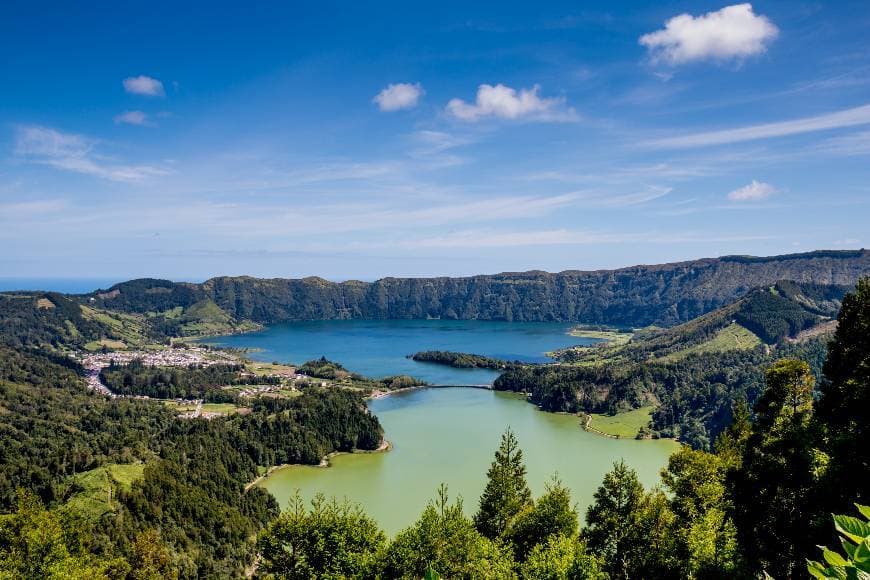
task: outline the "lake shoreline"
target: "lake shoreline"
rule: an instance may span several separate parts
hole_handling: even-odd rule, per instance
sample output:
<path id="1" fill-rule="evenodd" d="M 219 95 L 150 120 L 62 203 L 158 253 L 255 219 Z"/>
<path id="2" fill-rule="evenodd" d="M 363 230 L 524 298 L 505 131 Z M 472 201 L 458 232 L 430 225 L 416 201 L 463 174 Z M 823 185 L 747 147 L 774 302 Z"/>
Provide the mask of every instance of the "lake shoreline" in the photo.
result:
<path id="1" fill-rule="evenodd" d="M 327 468 L 331 466 L 330 459 L 337 456 L 344 455 L 385 453 L 389 451 L 393 448 L 393 444 L 388 440 L 384 438 L 376 449 L 370 450 L 355 449 L 352 451 L 335 451 L 331 452 L 322 458 L 319 464 L 315 465 L 296 463 L 288 463 L 271 466 L 267 471 L 250 482 L 245 486 L 244 491 L 246 492 L 257 486 L 264 481 L 275 472 L 290 467 L 306 467 Z"/>
<path id="2" fill-rule="evenodd" d="M 398 393 L 427 389 L 465 388 L 497 391 L 490 385 L 481 385 L 458 384 L 454 385 L 417 385 L 409 387 L 404 387 L 399 389 L 384 391 L 376 389 L 369 395 L 364 399 L 370 401 L 382 399 Z"/>
<path id="3" fill-rule="evenodd" d="M 199 339 L 212 346 L 237 349 L 242 356 L 259 362 L 280 361 L 294 361 L 298 363 L 323 357 L 339 362 L 350 371 L 375 379 L 399 375 L 409 375 L 432 385 L 461 385 L 490 384 L 500 375 L 499 370 L 484 368 L 456 368 L 408 359 L 408 353 L 434 350 L 477 353 L 481 356 L 509 361 L 520 360 L 530 363 L 554 362 L 545 353 L 570 346 L 596 342 L 592 339 L 573 337 L 567 334 L 572 325 L 561 323 L 533 323 L 471 320 L 447 321 L 388 319 L 389 320 L 303 321 L 269 324 L 261 331 Z"/>
<path id="4" fill-rule="evenodd" d="M 528 483 L 536 494 L 543 493 L 546 482 L 555 470 L 572 491 L 572 496 L 584 507 L 591 501 L 601 477 L 621 458 L 636 471 L 644 485 L 654 485 L 669 456 L 678 446 L 670 441 L 639 441 L 598 436 L 582 431 L 579 417 L 570 413 L 553 413 L 542 411 L 522 394 L 510 392 L 488 392 L 484 389 L 453 387 L 449 390 L 441 388 L 421 388 L 389 400 L 370 402 L 372 413 L 379 416 L 385 435 L 395 446 L 387 455 L 364 454 L 327 459 L 331 469 L 292 468 L 273 470 L 265 481 L 259 480 L 258 487 L 269 491 L 284 509 L 299 490 L 306 502 L 319 493 L 365 505 L 368 513 L 379 521 L 387 534 L 396 534 L 409 525 L 431 499 L 438 483 L 443 481 L 450 486 L 451 493 L 476 502 L 485 485 L 486 467 L 490 464 L 501 433 L 510 425 L 527 455 Z"/>

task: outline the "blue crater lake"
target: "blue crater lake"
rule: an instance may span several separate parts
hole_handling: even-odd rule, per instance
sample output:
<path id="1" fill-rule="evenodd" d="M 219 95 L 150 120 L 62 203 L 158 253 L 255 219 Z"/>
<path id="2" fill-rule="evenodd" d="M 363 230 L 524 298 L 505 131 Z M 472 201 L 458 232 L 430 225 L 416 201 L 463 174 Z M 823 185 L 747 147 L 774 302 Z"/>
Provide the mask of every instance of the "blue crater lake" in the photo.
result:
<path id="1" fill-rule="evenodd" d="M 406 357 L 416 352 L 427 350 L 444 350 L 473 353 L 508 360 L 519 360 L 525 362 L 547 362 L 546 353 L 563 347 L 598 342 L 594 339 L 574 337 L 568 334 L 572 325 L 561 323 L 538 323 L 456 320 L 328 320 L 276 324 L 257 332 L 207 339 L 209 344 L 227 347 L 253 349 L 249 356 L 255 360 L 289 362 L 297 364 L 323 356 L 340 363 L 350 370 L 374 378 L 407 374 L 437 385 L 468 385 L 491 384 L 498 375 L 497 371 L 486 369 L 456 369 L 436 364 L 416 362 Z"/>

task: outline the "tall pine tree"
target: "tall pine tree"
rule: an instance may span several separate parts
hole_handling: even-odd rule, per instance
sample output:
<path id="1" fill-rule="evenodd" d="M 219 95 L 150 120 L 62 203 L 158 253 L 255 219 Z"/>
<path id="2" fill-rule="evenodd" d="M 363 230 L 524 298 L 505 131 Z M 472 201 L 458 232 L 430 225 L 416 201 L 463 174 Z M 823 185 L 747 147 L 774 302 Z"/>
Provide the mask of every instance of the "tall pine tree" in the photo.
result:
<path id="1" fill-rule="evenodd" d="M 870 277 L 858 281 L 856 291 L 844 297 L 834 340 L 829 344 L 828 357 L 823 368 L 825 378 L 821 387 L 821 395 L 817 404 L 816 421 L 825 437 L 821 447 L 830 455 L 829 467 L 820 496 L 823 507 L 821 513 L 826 530 L 830 529 L 828 513 L 850 513 L 853 503 L 870 504 L 870 406 Z"/>
<path id="2" fill-rule="evenodd" d="M 522 451 L 512 430 L 508 428 L 502 436 L 500 446 L 495 453 L 495 457 L 488 471 L 488 481 L 480 500 L 480 509 L 473 520 L 479 532 L 490 539 L 501 537 L 518 514 L 533 503 L 531 493 L 526 481 L 526 468 L 523 461 Z"/>
<path id="3" fill-rule="evenodd" d="M 756 419 L 744 451 L 741 468 L 734 476 L 732 493 L 738 536 L 744 558 L 753 575 L 764 571 L 777 578 L 791 578 L 803 567 L 803 558 L 812 552 L 812 538 L 808 536 L 805 523 L 812 512 L 810 498 L 817 483 L 816 476 L 823 468 L 824 462 L 816 450 L 811 421 L 813 409 L 812 402 L 813 376 L 807 362 L 782 358 L 766 371 L 766 389 L 755 405 Z"/>

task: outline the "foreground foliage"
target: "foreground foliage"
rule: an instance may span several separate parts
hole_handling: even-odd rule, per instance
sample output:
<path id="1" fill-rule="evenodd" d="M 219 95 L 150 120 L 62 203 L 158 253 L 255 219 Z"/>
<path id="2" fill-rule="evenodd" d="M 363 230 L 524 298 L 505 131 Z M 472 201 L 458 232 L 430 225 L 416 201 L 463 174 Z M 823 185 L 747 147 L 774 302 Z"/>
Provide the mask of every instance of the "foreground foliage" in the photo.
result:
<path id="1" fill-rule="evenodd" d="M 863 519 L 842 515 L 833 515 L 836 531 L 839 533 L 843 554 L 838 553 L 825 547 L 821 547 L 824 564 L 817 561 L 808 561 L 807 567 L 809 572 L 813 577 L 823 580 L 857 579 L 870 577 L 870 507 L 856 504 Z"/>
<path id="2" fill-rule="evenodd" d="M 334 500 L 328 501 L 322 496 L 315 497 L 311 503 L 311 510 L 307 509 L 298 494 L 277 520 L 270 525 L 268 533 L 261 535 L 257 546 L 263 561 L 261 571 L 287 578 L 331 578 L 364 577 L 372 573 L 377 563 L 375 556 L 385 547 L 386 539 L 373 520 L 364 514 L 358 506 Z"/>

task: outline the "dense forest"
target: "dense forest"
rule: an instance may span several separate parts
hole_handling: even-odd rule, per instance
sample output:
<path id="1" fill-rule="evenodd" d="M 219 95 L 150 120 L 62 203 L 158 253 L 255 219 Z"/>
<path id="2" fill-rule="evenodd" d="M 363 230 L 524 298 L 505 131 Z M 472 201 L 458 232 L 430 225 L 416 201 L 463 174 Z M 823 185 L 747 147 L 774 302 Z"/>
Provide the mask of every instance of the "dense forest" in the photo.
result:
<path id="1" fill-rule="evenodd" d="M 590 272 L 568 271 L 555 274 L 537 271 L 456 278 L 387 278 L 371 283 L 356 281 L 337 283 L 318 278 L 293 279 L 215 278 L 198 285 L 150 279 L 129 281 L 81 298 L 94 306 L 134 313 L 161 313 L 178 307 L 189 308 L 207 299 L 236 321 L 248 320 L 265 324 L 291 320 L 355 318 L 428 318 L 527 321 L 566 321 L 639 327 L 655 324 L 666 326 L 684 322 L 729 303 L 753 288 L 772 284 L 784 279 L 830 285 L 853 285 L 861 275 L 870 274 L 870 251 L 827 251 L 762 258 L 732 256 L 679 263 Z"/>
<path id="2" fill-rule="evenodd" d="M 46 345 L 80 345 L 90 340 L 100 338 L 106 329 L 96 321 L 86 319 L 78 302 L 58 293 L 22 293 L 0 293 L 0 321 L 2 328 L 0 335 L 0 343 L 16 347 L 34 347 Z"/>
<path id="3" fill-rule="evenodd" d="M 559 412 L 616 413 L 649 404 L 656 404 L 652 427 L 655 436 L 676 437 L 695 448 L 707 449 L 731 421 L 731 410 L 737 401 L 756 401 L 763 387 L 764 369 L 775 360 L 794 357 L 811 362 L 811 368 L 816 376 L 820 375 L 826 347 L 826 338 L 819 338 L 801 344 L 785 345 L 769 354 L 762 346 L 751 350 L 697 354 L 674 362 L 628 362 L 590 366 L 527 365 L 510 370 L 498 377 L 494 384 L 494 389 L 530 393 L 529 401 L 548 411 Z"/>
<path id="4" fill-rule="evenodd" d="M 829 334 L 823 333 L 797 341 L 793 339 L 804 329 L 820 327 L 837 314 L 846 291 L 844 287 L 786 282 L 756 289 L 734 302 L 689 322 L 672 328 L 639 332 L 630 342 L 612 347 L 605 345 L 564 350 L 558 357 L 568 365 L 521 365 L 509 369 L 494 382 L 495 389 L 529 393 L 531 402 L 545 410 L 558 412 L 615 413 L 651 404 L 655 406 L 652 425 L 652 436 L 676 437 L 695 448 L 708 449 L 732 419 L 731 408 L 740 401 L 755 402 L 762 391 L 765 368 L 781 358 L 795 358 L 807 361 L 815 377 L 820 378 Z M 746 344 L 734 345 L 734 339 L 742 339 Z"/>
<path id="5" fill-rule="evenodd" d="M 359 395 L 344 390 L 308 389 L 295 399 L 257 399 L 249 415 L 184 422 L 159 403 L 130 399 L 111 399 L 89 392 L 79 377 L 80 369 L 70 359 L 41 352 L 0 348 L 0 511 L 18 513 L 0 518 L 0 574 L 9 573 L 13 577 L 71 577 L 79 573 L 100 576 L 141 578 L 136 569 L 137 558 L 161 556 L 165 570 L 183 577 L 237 577 L 254 558 L 253 535 L 279 513 L 274 499 L 260 488 L 245 488 L 257 476 L 260 468 L 283 463 L 317 463 L 329 452 L 377 448 L 383 435 L 377 418 L 368 413 Z M 60 530 L 52 553 L 59 561 L 41 564 L 32 560 L 36 552 L 4 551 L 32 538 L 13 531 L 22 518 L 36 518 L 41 526 Z M 95 492 L 99 500 L 82 498 L 87 477 L 102 469 L 140 465 L 140 476 L 125 487 L 102 489 Z M 28 553 L 27 562 L 15 560 Z M 99 506 L 82 509 L 65 506 Z M 39 505 L 53 508 L 46 513 Z M 198 369 L 175 371 L 195 373 Z"/>

